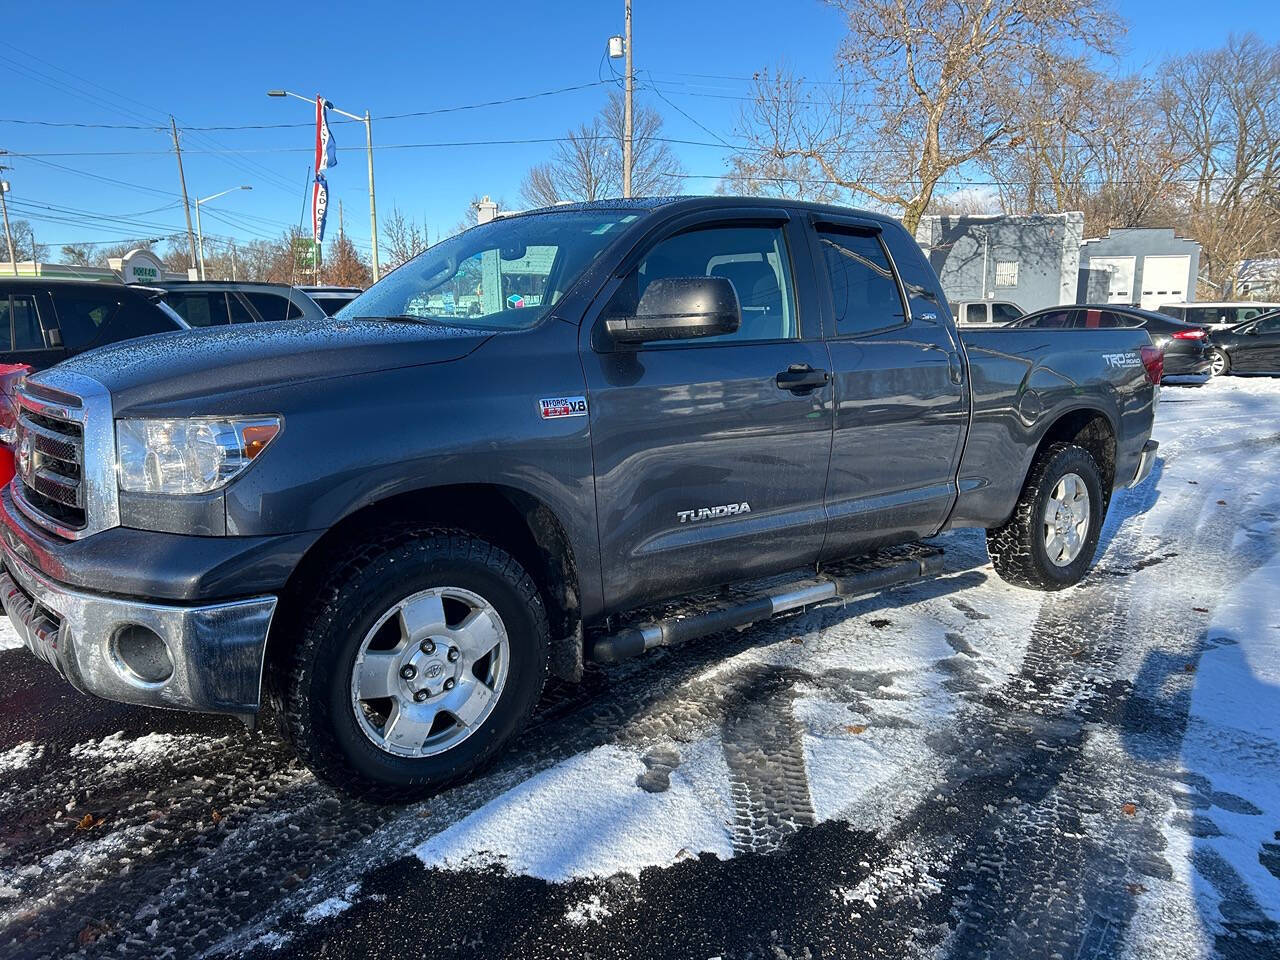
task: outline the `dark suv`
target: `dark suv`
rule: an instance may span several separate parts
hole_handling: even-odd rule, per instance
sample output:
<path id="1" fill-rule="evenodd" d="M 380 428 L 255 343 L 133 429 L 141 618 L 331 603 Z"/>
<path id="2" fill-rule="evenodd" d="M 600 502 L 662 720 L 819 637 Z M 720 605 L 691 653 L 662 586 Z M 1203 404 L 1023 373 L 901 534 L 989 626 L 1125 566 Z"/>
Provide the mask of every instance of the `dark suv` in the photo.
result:
<path id="1" fill-rule="evenodd" d="M 164 304 L 156 291 L 99 281 L 17 278 L 0 281 L 0 364 L 27 364 L 34 370 L 43 370 L 70 356 L 98 346 L 155 333 L 184 329 L 188 325 Z"/>
<path id="2" fill-rule="evenodd" d="M 192 327 L 224 326 L 228 324 L 305 319 L 315 321 L 326 320 L 327 314 L 302 291 L 284 284 L 241 282 L 220 282 L 174 281 L 153 286 L 169 306 Z"/>
<path id="3" fill-rule="evenodd" d="M 1202 375 L 1211 373 L 1212 362 L 1207 332 L 1203 327 L 1178 320 L 1164 314 L 1123 305 L 1069 305 L 1048 308 L 1029 314 L 1009 324 L 1009 327 L 1047 329 L 1061 328 L 1092 329 L 1140 328 L 1147 330 L 1154 346 L 1162 348 L 1164 355 L 1164 376 Z"/>

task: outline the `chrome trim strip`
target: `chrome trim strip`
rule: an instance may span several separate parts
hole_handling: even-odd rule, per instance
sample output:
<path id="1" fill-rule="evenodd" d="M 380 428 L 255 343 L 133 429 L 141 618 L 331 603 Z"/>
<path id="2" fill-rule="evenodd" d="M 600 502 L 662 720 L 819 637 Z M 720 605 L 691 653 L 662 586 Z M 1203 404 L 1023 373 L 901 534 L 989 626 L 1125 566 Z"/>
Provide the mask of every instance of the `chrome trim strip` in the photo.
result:
<path id="1" fill-rule="evenodd" d="M 81 374 L 54 367 L 27 378 L 17 392 L 20 405 L 41 415 L 80 424 L 82 438 L 81 483 L 85 525 L 79 529 L 67 527 L 39 510 L 21 495 L 21 479 L 16 477 L 12 487 L 16 505 L 33 522 L 65 539 L 78 540 L 117 526 L 120 522 L 116 459 L 115 427 L 111 397 L 106 388 L 96 380 Z M 56 402 L 40 395 L 41 387 L 81 399 L 80 408 Z"/>

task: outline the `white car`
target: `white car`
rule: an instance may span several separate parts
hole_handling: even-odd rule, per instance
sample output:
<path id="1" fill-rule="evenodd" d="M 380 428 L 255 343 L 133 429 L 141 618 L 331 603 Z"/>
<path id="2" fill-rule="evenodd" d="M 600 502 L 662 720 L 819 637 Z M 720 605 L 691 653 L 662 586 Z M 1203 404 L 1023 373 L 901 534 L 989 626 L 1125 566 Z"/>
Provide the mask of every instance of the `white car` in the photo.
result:
<path id="1" fill-rule="evenodd" d="M 1162 305 L 1158 308 L 1160 312 L 1179 320 L 1201 326 L 1213 331 L 1229 329 L 1263 314 L 1280 308 L 1280 303 L 1253 301 L 1238 301 L 1236 302 L 1202 302 Z"/>

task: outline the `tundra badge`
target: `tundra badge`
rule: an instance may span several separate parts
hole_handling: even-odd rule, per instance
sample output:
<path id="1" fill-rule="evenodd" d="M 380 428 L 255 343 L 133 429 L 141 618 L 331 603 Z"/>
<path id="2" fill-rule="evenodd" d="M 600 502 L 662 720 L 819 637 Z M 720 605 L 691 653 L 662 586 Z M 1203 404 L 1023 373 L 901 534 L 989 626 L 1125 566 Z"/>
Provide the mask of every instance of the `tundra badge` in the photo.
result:
<path id="1" fill-rule="evenodd" d="M 742 502 L 701 508 L 693 510 L 678 511 L 677 515 L 680 523 L 693 522 L 712 518 L 716 518 L 749 513 L 751 509 L 749 503 Z"/>

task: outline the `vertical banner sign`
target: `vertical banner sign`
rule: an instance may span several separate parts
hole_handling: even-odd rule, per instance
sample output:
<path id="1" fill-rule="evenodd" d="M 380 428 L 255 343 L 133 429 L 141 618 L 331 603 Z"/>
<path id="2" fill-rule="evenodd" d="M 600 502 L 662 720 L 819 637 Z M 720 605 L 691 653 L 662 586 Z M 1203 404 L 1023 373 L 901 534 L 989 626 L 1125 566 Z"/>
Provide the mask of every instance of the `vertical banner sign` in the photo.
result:
<path id="1" fill-rule="evenodd" d="M 327 210 L 327 182 L 323 172 L 328 168 L 337 165 L 336 146 L 329 127 L 328 118 L 329 102 L 317 94 L 316 99 L 315 182 L 313 188 L 313 239 L 316 244 L 322 244 Z"/>

